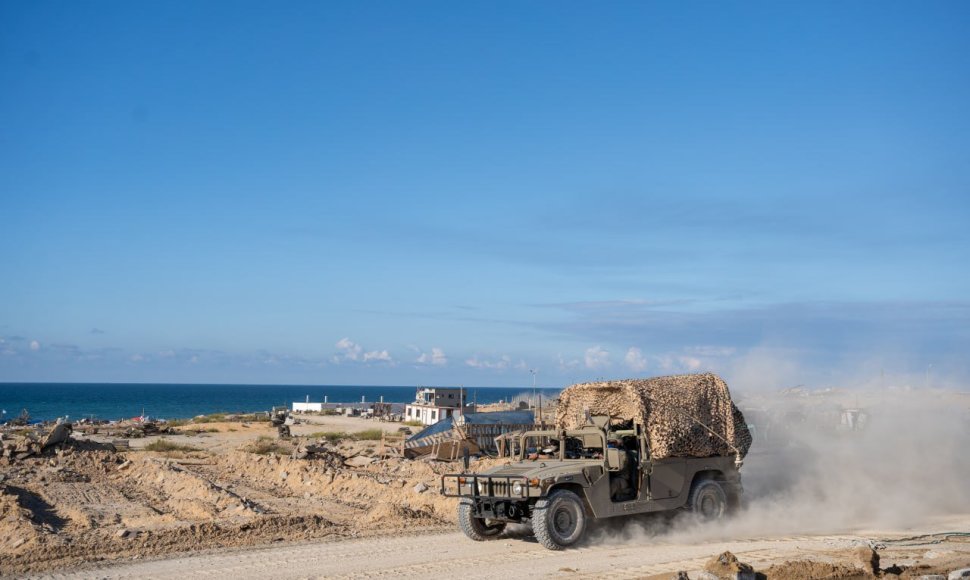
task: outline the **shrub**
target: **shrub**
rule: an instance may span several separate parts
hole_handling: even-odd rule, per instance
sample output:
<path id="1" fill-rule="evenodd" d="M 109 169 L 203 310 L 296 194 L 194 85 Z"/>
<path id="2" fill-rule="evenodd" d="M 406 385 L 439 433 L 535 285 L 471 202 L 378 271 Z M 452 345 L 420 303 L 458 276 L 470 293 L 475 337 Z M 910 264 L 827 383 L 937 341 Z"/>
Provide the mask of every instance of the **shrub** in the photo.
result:
<path id="1" fill-rule="evenodd" d="M 195 418 L 193 421 L 195 423 L 199 423 L 220 422 L 224 421 L 226 417 L 226 413 L 215 413 L 217 414 L 212 414 Z"/>
<path id="2" fill-rule="evenodd" d="M 283 446 L 276 440 L 267 436 L 259 436 L 255 441 L 248 446 L 247 450 L 252 453 L 262 455 L 273 453 L 285 454 L 290 452 L 290 450 Z"/>
<path id="3" fill-rule="evenodd" d="M 164 453 L 169 452 L 187 452 L 200 451 L 199 448 L 191 446 L 172 442 L 164 438 L 161 438 L 152 442 L 145 446 L 145 450 Z"/>
<path id="4" fill-rule="evenodd" d="M 351 435 L 345 432 L 316 432 L 309 435 L 310 438 L 325 439 L 329 443 L 334 444 L 344 439 L 352 439 Z"/>
<path id="5" fill-rule="evenodd" d="M 382 439 L 383 431 L 379 429 L 368 429 L 354 434 L 354 438 L 358 440 L 365 441 L 369 441 L 378 440 Z"/>
<path id="6" fill-rule="evenodd" d="M 322 431 L 313 433 L 308 436 L 311 438 L 325 439 L 328 443 L 335 444 L 343 440 L 364 441 L 371 441 L 380 440 L 383 432 L 379 429 L 370 429 L 355 433 Z"/>
<path id="7" fill-rule="evenodd" d="M 415 420 L 411 420 L 403 422 L 403 425 L 407 426 L 416 427 L 423 427 L 424 425 L 421 421 Z"/>

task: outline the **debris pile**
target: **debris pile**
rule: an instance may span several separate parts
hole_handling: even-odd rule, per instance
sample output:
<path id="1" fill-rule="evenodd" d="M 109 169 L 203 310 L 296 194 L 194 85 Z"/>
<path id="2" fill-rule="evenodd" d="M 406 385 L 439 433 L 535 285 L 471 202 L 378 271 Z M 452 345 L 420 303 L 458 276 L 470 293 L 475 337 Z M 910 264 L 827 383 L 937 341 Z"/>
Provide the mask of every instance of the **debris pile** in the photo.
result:
<path id="1" fill-rule="evenodd" d="M 86 435 L 98 435 L 131 439 L 137 439 L 152 435 L 171 434 L 175 432 L 171 427 L 153 420 L 145 421 L 126 420 L 110 423 L 89 423 L 77 426 L 77 431 Z"/>
<path id="2" fill-rule="evenodd" d="M 297 447 L 291 456 L 295 459 L 304 459 L 319 463 L 328 468 L 336 470 L 343 467 L 347 458 L 336 449 L 326 444 L 312 443 L 302 444 Z"/>
<path id="3" fill-rule="evenodd" d="M 0 434 L 0 455 L 10 463 L 41 454 L 46 450 L 67 442 L 70 438 L 72 427 L 71 423 L 59 422 L 52 425 L 41 425 L 13 430 L 9 430 Z"/>
<path id="4" fill-rule="evenodd" d="M 574 428 L 583 424 L 587 415 L 609 415 L 615 423 L 634 421 L 646 426 L 653 458 L 746 455 L 752 440 L 742 414 L 732 401 L 727 384 L 717 375 L 709 373 L 577 384 L 567 388 L 561 394 L 556 416 L 557 425 L 563 428 Z"/>

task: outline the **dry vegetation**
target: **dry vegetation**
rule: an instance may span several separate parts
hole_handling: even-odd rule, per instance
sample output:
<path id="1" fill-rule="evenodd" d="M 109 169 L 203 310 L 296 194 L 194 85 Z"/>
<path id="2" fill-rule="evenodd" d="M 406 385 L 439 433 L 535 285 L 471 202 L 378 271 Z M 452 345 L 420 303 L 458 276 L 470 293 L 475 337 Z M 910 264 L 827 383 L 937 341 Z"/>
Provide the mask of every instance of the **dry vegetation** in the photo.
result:
<path id="1" fill-rule="evenodd" d="M 162 453 L 177 452 L 184 453 L 200 451 L 200 448 L 189 445 L 177 443 L 163 437 L 151 442 L 144 447 L 144 450 Z"/>

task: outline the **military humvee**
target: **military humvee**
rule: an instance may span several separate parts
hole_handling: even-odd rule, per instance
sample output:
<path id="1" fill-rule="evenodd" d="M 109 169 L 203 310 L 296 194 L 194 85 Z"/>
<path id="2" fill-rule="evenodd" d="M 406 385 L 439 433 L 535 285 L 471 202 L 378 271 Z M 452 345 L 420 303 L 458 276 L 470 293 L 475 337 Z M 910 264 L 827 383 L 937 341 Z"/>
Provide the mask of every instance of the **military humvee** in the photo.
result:
<path id="1" fill-rule="evenodd" d="M 559 550 L 574 544 L 582 538 L 589 520 L 654 512 L 687 509 L 705 520 L 717 520 L 738 507 L 741 499 L 740 456 L 651 458 L 648 442 L 641 425 L 631 423 L 610 426 L 609 416 L 595 416 L 579 429 L 530 431 L 519 436 L 515 451 L 518 461 L 480 474 L 467 473 L 443 475 L 441 482 L 442 495 L 461 498 L 458 509 L 459 526 L 470 539 L 481 541 L 498 536 L 509 522 L 530 524 L 539 542 L 548 549 Z"/>

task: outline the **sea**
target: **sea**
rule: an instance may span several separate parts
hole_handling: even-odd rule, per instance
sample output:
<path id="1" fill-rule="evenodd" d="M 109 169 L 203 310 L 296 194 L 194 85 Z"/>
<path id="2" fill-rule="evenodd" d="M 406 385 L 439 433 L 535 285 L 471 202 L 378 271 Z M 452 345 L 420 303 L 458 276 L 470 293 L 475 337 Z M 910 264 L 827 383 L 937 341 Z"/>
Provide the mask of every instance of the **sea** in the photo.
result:
<path id="1" fill-rule="evenodd" d="M 0 423 L 13 419 L 26 409 L 32 420 L 50 421 L 63 416 L 75 421 L 84 418 L 115 420 L 145 415 L 161 419 L 191 418 L 198 415 L 218 413 L 244 413 L 269 410 L 273 406 L 288 406 L 301 401 L 340 403 L 366 403 L 383 401 L 387 403 L 407 403 L 415 400 L 416 386 L 281 385 L 99 383 L 0 383 Z M 532 388 L 516 387 L 466 387 L 466 400 L 484 404 L 531 396 Z M 537 389 L 544 399 L 557 397 L 560 389 Z"/>

